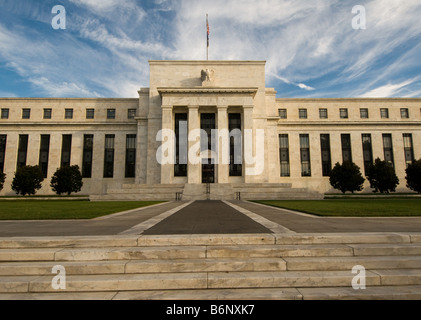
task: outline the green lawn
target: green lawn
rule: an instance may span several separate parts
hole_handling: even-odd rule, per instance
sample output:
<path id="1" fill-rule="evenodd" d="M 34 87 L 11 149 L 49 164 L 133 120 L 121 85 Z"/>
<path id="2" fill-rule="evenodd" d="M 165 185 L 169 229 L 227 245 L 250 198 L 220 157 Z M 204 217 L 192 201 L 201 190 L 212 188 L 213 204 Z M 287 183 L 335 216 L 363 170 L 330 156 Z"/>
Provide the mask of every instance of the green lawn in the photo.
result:
<path id="1" fill-rule="evenodd" d="M 421 199 L 417 198 L 394 198 L 382 199 L 337 199 L 333 200 L 309 201 L 255 201 L 255 202 L 272 206 L 295 210 L 320 216 L 335 216 L 358 217 L 393 217 L 416 216 L 421 216 Z"/>
<path id="2" fill-rule="evenodd" d="M 0 201 L 0 220 L 50 220 L 73 219 L 90 219 L 129 210 L 157 204 L 161 202 L 100 202 L 55 200 L 54 201 L 32 200 L 16 200 Z"/>

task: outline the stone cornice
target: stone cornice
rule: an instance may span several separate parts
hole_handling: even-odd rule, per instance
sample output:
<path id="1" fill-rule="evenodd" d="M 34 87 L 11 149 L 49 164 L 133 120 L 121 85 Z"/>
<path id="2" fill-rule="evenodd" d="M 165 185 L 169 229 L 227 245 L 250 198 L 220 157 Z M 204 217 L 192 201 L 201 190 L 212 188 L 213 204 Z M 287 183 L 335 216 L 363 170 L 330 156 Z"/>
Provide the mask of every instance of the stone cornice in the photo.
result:
<path id="1" fill-rule="evenodd" d="M 258 90 L 257 87 L 246 88 L 224 87 L 180 87 L 176 88 L 172 87 L 161 87 L 157 89 L 161 96 L 167 94 L 243 94 L 255 96 Z"/>

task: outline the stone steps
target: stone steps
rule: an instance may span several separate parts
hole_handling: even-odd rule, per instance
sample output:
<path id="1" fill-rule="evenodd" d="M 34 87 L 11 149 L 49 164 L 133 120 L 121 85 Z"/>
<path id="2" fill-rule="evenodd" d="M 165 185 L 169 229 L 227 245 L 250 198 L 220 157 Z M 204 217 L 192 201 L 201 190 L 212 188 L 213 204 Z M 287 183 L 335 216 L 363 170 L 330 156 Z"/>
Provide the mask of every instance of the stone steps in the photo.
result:
<path id="1" fill-rule="evenodd" d="M 344 299 L 418 299 L 421 295 L 421 234 L 393 233 L 372 234 L 298 234 L 149 236 L 25 238 L 0 239 L 0 299 L 133 299 L 178 299 L 182 300 L 211 299 L 244 300 Z M 354 275 L 351 268 L 361 264 L 366 270 L 366 290 L 353 290 L 352 285 Z M 56 275 L 51 269 L 58 265 L 64 267 L 66 272 L 66 290 L 55 290 L 51 284 Z"/>

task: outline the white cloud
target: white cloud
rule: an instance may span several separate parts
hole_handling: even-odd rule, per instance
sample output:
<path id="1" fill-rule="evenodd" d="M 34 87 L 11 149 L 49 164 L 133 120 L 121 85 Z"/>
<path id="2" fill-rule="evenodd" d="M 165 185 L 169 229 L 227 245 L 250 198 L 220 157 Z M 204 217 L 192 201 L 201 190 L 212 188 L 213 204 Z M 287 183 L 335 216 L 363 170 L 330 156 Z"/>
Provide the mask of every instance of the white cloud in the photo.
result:
<path id="1" fill-rule="evenodd" d="M 397 94 L 404 88 L 413 83 L 417 80 L 415 79 L 411 79 L 397 84 L 392 84 L 390 83 L 386 85 L 376 88 L 362 95 L 361 97 L 366 98 L 382 98 L 393 97 Z"/>

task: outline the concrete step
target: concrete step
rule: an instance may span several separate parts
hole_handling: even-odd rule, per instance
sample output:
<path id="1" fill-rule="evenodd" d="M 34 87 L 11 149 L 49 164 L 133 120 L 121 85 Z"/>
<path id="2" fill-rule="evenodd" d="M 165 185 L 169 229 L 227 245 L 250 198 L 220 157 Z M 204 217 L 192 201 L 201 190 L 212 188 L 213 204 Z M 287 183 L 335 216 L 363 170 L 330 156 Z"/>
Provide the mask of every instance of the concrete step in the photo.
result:
<path id="1" fill-rule="evenodd" d="M 162 290 L 213 289 L 280 288 L 343 287 L 350 288 L 355 275 L 348 271 L 282 271 L 280 272 L 220 272 L 198 273 L 170 273 L 136 274 L 88 275 L 70 275 L 66 277 L 66 289 L 62 292 L 92 292 L 125 291 Z M 0 293 L 58 292 L 52 286 L 53 276 L 0 276 Z M 366 286 L 370 287 L 383 285 L 390 286 L 421 285 L 421 269 L 378 270 L 366 271 Z"/>

